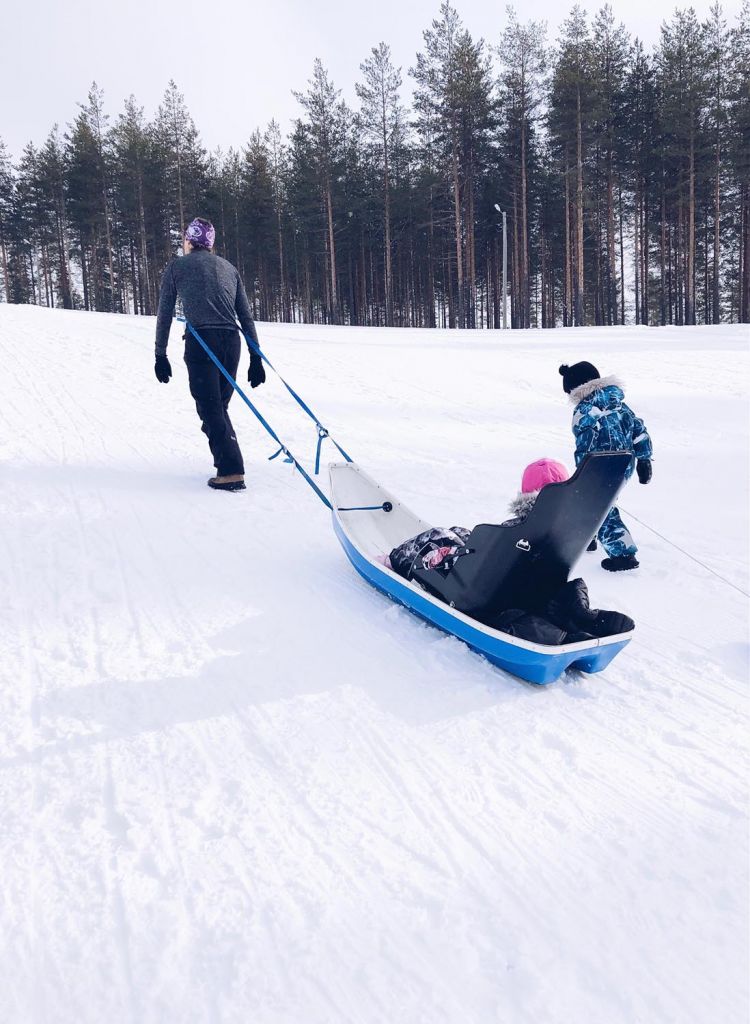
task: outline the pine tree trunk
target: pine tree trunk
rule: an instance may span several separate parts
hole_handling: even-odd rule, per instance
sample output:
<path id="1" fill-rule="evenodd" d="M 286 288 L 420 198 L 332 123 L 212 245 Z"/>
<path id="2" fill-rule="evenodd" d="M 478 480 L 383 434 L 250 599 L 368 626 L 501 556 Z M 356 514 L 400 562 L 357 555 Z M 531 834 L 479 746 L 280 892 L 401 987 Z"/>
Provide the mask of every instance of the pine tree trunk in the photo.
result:
<path id="1" fill-rule="evenodd" d="M 119 233 L 116 231 L 114 235 L 114 247 L 116 255 L 116 260 L 118 288 L 117 289 L 119 311 L 123 313 L 127 312 L 128 294 L 128 279 L 124 267 L 124 262 L 123 247 L 120 240 Z"/>
<path id="2" fill-rule="evenodd" d="M 108 266 L 110 278 L 110 311 L 115 312 L 115 282 L 113 262 L 113 254 L 110 227 L 110 223 L 106 193 L 106 186 L 103 186 L 103 206 L 106 244 L 107 248 Z"/>
<path id="3" fill-rule="evenodd" d="M 458 326 L 462 329 L 465 325 L 464 287 L 463 262 L 462 227 L 457 144 L 455 138 L 455 125 L 453 129 L 452 158 L 452 172 L 454 207 L 454 222 L 457 280 L 458 316 Z"/>
<path id="4" fill-rule="evenodd" d="M 434 269 L 435 265 L 434 246 L 434 218 L 433 195 L 433 187 L 431 184 L 430 189 L 429 214 L 428 248 L 427 259 L 427 327 L 436 328 L 435 287 Z"/>
<path id="5" fill-rule="evenodd" d="M 444 311 L 443 321 L 443 327 L 445 327 L 445 317 L 447 314 L 447 328 L 453 329 L 457 327 L 456 312 L 456 307 L 454 287 L 454 277 L 449 257 L 445 256 L 442 261 L 442 287 Z"/>
<path id="6" fill-rule="evenodd" d="M 474 188 L 473 175 L 473 155 L 470 161 L 467 175 L 468 179 L 466 188 L 468 196 L 467 223 L 467 264 L 468 278 L 467 327 L 476 328 L 476 251 L 475 228 Z"/>
<path id="7" fill-rule="evenodd" d="M 664 182 L 662 177 L 661 229 L 660 248 L 660 280 L 661 284 L 660 293 L 660 322 L 661 326 L 665 326 L 667 322 L 666 309 L 666 289 L 667 285 L 666 268 L 666 203 L 664 191 Z"/>
<path id="8" fill-rule="evenodd" d="M 337 273 L 333 215 L 331 179 L 326 179 L 326 204 L 328 239 L 330 276 L 330 297 L 333 323 L 339 323 L 339 315 L 337 285 Z"/>
<path id="9" fill-rule="evenodd" d="M 499 329 L 501 325 L 500 303 L 501 299 L 500 278 L 500 260 L 498 240 L 496 233 L 493 240 L 492 261 L 492 267 L 493 325 L 494 329 Z"/>
<path id="10" fill-rule="evenodd" d="M 143 315 L 142 295 L 139 288 L 139 277 L 137 269 L 137 260 L 133 240 L 131 235 L 129 242 L 131 278 L 133 297 L 133 311 L 135 315 Z"/>
<path id="11" fill-rule="evenodd" d="M 152 315 L 155 308 L 155 296 L 152 291 L 152 287 L 147 250 L 144 203 L 143 198 L 143 183 L 142 174 L 139 173 L 138 182 L 138 205 L 141 272 L 144 285 L 143 290 L 145 301 L 145 315 Z"/>
<path id="12" fill-rule="evenodd" d="M 28 255 L 29 269 L 31 286 L 32 302 L 33 304 L 37 304 L 37 287 L 34 269 L 34 262 L 33 251 L 29 250 Z"/>
<path id="13" fill-rule="evenodd" d="M 703 261 L 704 269 L 704 316 L 703 321 L 705 325 L 712 322 L 711 310 L 713 305 L 711 295 L 711 290 L 709 286 L 709 253 L 711 248 L 709 237 L 709 230 L 708 201 L 704 203 L 703 219 L 704 231 L 704 257 Z"/>
<path id="14" fill-rule="evenodd" d="M 717 134 L 715 168 L 714 222 L 713 257 L 713 324 L 719 324 L 721 320 L 720 289 L 720 223 L 721 201 L 721 185 L 720 142 L 717 128 Z"/>
<path id="15" fill-rule="evenodd" d="M 608 323 L 617 325 L 618 319 L 617 271 L 616 261 L 615 236 L 614 187 L 612 161 L 612 150 L 610 145 L 607 158 L 608 163 L 607 170 L 607 232 L 608 254 L 608 288 L 607 301 Z"/>
<path id="16" fill-rule="evenodd" d="M 600 150 L 597 144 L 596 151 L 596 186 L 595 190 L 596 202 L 596 219 L 595 269 L 596 273 L 594 293 L 594 325 L 601 325 L 606 323 L 606 310 L 607 304 L 604 292 L 604 276 L 602 272 L 602 226 L 600 181 L 601 183 L 600 164 Z"/>
<path id="17" fill-rule="evenodd" d="M 352 247 L 348 246 L 348 264 L 349 302 L 348 321 L 350 325 L 355 325 L 357 321 L 357 309 L 356 290 L 352 251 Z"/>
<path id="18" fill-rule="evenodd" d="M 237 195 L 236 191 L 233 197 L 234 201 L 233 208 L 233 214 L 235 241 L 235 266 L 241 274 L 240 264 L 241 266 L 240 254 L 239 231 L 239 221 Z"/>
<path id="19" fill-rule="evenodd" d="M 369 325 L 369 314 L 367 290 L 366 263 L 366 254 L 365 247 L 364 228 L 360 228 L 360 296 L 360 323 L 363 325 Z"/>
<path id="20" fill-rule="evenodd" d="M 66 240 L 65 205 L 64 184 L 61 178 L 58 183 L 54 200 L 55 220 L 55 237 L 59 267 L 59 279 L 60 295 L 64 309 L 72 309 L 72 292 Z"/>
<path id="21" fill-rule="evenodd" d="M 175 148 L 177 163 L 178 191 L 178 201 L 180 225 L 180 236 L 183 237 L 186 229 L 185 219 L 184 215 L 183 196 L 182 178 L 181 157 L 178 141 Z"/>
<path id="22" fill-rule="evenodd" d="M 685 294 L 685 323 L 689 325 L 695 324 L 695 230 L 695 148 L 694 135 L 691 127 L 691 133 L 689 153 L 689 188 L 688 211 L 688 231 L 686 259 Z"/>
<path id="23" fill-rule="evenodd" d="M 619 290 L 620 302 L 620 324 L 625 325 L 625 283 L 624 260 L 624 223 L 622 193 L 621 181 L 618 178 L 618 200 L 619 234 L 620 268 L 620 286 Z M 617 302 L 617 291 L 615 294 L 615 305 Z"/>
<path id="24" fill-rule="evenodd" d="M 383 182 L 384 188 L 384 215 L 385 267 L 385 286 L 386 326 L 393 326 L 394 321 L 393 306 L 391 223 L 390 174 L 390 157 L 388 143 L 388 134 L 385 92 L 382 92 L 382 133 L 384 156 Z"/>
<path id="25" fill-rule="evenodd" d="M 577 194 L 576 217 L 576 283 L 575 306 L 575 320 L 576 326 L 584 326 L 584 239 L 583 216 L 583 171 L 582 148 L 582 124 L 580 84 L 577 88 Z"/>
<path id="26" fill-rule="evenodd" d="M 43 278 L 45 303 L 48 308 L 53 306 L 50 274 L 48 260 L 48 252 L 47 247 L 43 245 L 41 249 L 41 269 Z M 40 299 L 41 297 L 41 283 L 40 285 Z"/>
<path id="27" fill-rule="evenodd" d="M 675 320 L 674 287 L 674 255 L 673 236 L 675 231 L 671 215 L 668 226 L 667 247 L 667 285 L 668 289 L 667 294 L 668 302 L 667 306 L 668 322 L 671 326 Z"/>
<path id="28" fill-rule="evenodd" d="M 304 298 L 306 323 L 312 324 L 314 321 L 314 314 L 312 297 L 311 278 L 309 259 L 309 255 L 306 249 L 304 263 Z"/>
<path id="29" fill-rule="evenodd" d="M 746 183 L 742 189 L 744 196 L 741 218 L 743 225 L 740 235 L 742 250 L 742 272 L 740 276 L 742 295 L 740 306 L 740 315 L 741 323 L 746 324 L 750 323 L 750 184 Z"/>
<path id="30" fill-rule="evenodd" d="M 326 231 L 325 240 L 325 263 L 324 286 L 324 294 L 323 298 L 324 308 L 324 312 L 323 323 L 332 323 L 331 273 L 330 272 L 331 259 L 330 246 L 330 237 Z"/>
<path id="31" fill-rule="evenodd" d="M 6 245 L 4 237 L 0 234 L 0 256 L 2 260 L 3 277 L 5 293 L 5 300 L 8 304 L 10 301 L 10 283 Z"/>
<path id="32" fill-rule="evenodd" d="M 522 115 L 521 128 L 521 249 L 521 259 L 520 278 L 521 290 L 519 295 L 521 315 L 521 327 L 530 327 L 529 249 L 528 240 L 528 212 L 526 150 L 527 145 L 525 115 L 525 110 Z"/>
<path id="33" fill-rule="evenodd" d="M 511 276 L 512 283 L 511 290 L 511 328 L 523 328 L 523 305 L 521 295 L 521 272 L 519 226 L 518 193 L 514 192 L 512 265 Z"/>
<path id="34" fill-rule="evenodd" d="M 292 235 L 294 262 L 294 287 L 290 289 L 290 304 L 291 318 L 292 322 L 298 322 L 299 310 L 299 305 L 300 285 L 298 255 L 297 242 L 297 232 L 295 228 Z"/>
<path id="35" fill-rule="evenodd" d="M 744 248 L 745 214 L 744 196 L 745 190 L 742 185 L 739 190 L 739 199 L 740 203 L 739 216 L 739 222 L 738 251 L 737 255 L 738 265 L 736 303 L 737 316 L 738 322 L 743 322 L 743 318 L 744 306 L 743 302 L 744 292 Z M 735 298 L 733 294 L 732 299 L 732 308 L 735 304 Z"/>
<path id="36" fill-rule="evenodd" d="M 546 241 L 544 229 L 544 220 L 542 216 L 540 227 L 540 263 L 541 285 L 541 326 L 543 330 L 549 326 L 548 321 L 547 296 L 547 280 Z"/>
<path id="37" fill-rule="evenodd" d="M 640 218 L 640 176 L 637 182 L 637 187 L 635 199 L 634 220 L 634 271 L 635 293 L 635 325 L 640 324 L 641 311 L 640 300 L 641 253 L 641 242 L 639 226 Z"/>
<path id="38" fill-rule="evenodd" d="M 280 288 L 280 300 L 281 306 L 280 319 L 288 323 L 291 318 L 289 308 L 289 303 L 284 256 L 283 238 L 281 210 L 277 208 L 277 233 Z"/>
<path id="39" fill-rule="evenodd" d="M 82 280 L 84 303 L 84 310 L 90 311 L 90 302 L 89 277 L 83 234 L 81 234 L 79 239 L 80 245 Z"/>
<path id="40" fill-rule="evenodd" d="M 675 280 L 676 302 L 676 322 L 679 327 L 685 324 L 686 301 L 687 297 L 686 290 L 686 283 L 688 279 L 688 261 L 686 244 L 685 211 L 683 199 L 681 197 L 678 207 L 678 222 L 675 237 L 676 250 L 675 255 Z"/>
<path id="41" fill-rule="evenodd" d="M 641 233 L 642 243 L 642 261 L 641 304 L 641 323 L 647 326 L 650 322 L 650 297 L 649 264 L 650 243 L 648 213 L 649 209 L 649 198 L 648 183 L 644 187 L 642 207 Z"/>
<path id="42" fill-rule="evenodd" d="M 570 169 L 566 158 L 565 171 L 565 258 L 564 281 L 563 316 L 564 326 L 570 326 L 572 321 L 572 261 L 570 219 L 571 208 L 570 199 L 569 173 Z"/>

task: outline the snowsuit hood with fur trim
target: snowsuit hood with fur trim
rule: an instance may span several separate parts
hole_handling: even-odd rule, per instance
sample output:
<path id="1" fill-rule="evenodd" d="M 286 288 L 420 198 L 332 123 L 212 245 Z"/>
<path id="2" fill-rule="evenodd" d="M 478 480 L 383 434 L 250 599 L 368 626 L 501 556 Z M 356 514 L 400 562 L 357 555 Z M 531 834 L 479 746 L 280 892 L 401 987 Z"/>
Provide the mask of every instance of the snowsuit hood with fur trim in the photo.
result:
<path id="1" fill-rule="evenodd" d="M 622 383 L 614 376 L 595 379 L 580 386 L 570 393 L 571 403 L 575 406 L 573 415 L 572 428 L 576 443 L 575 460 L 578 465 L 588 453 L 604 451 L 630 451 L 639 459 L 652 459 L 652 443 L 643 420 L 636 416 L 625 401 Z"/>

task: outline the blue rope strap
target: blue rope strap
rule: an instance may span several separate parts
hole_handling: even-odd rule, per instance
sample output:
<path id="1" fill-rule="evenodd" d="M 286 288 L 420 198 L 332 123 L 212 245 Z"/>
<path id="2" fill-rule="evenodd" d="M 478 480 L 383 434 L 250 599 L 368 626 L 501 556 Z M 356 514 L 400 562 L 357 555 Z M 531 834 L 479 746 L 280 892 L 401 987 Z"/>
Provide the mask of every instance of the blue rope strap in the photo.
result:
<path id="1" fill-rule="evenodd" d="M 348 463 L 353 461 L 347 453 L 329 433 L 314 413 L 301 397 L 285 380 L 262 351 L 257 343 L 243 330 L 243 335 L 249 348 L 257 353 L 261 358 L 277 376 L 287 390 L 304 411 L 314 422 L 318 430 L 318 438 L 315 461 L 315 475 L 319 474 L 321 450 L 323 441 L 329 439 Z"/>
<path id="2" fill-rule="evenodd" d="M 268 461 L 272 461 L 276 459 L 279 455 L 285 452 L 285 449 L 281 446 L 273 455 L 269 456 Z M 293 461 L 288 455 L 284 460 L 285 463 L 289 463 Z"/>
<path id="3" fill-rule="evenodd" d="M 331 510 L 332 506 L 328 499 L 298 461 L 283 443 L 270 425 L 252 403 L 242 389 L 186 318 L 176 318 L 184 323 L 212 361 L 253 413 L 264 428 L 279 445 L 279 450 L 270 458 L 273 459 L 283 453 L 285 457 L 285 461 L 293 464 L 320 499 Z"/>

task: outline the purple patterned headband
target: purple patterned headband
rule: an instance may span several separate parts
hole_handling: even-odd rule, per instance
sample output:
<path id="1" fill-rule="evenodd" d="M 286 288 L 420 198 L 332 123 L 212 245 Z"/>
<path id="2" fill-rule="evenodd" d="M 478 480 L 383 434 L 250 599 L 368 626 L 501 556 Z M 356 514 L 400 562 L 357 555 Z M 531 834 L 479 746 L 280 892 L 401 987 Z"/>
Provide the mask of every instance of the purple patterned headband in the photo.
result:
<path id="1" fill-rule="evenodd" d="M 210 222 L 196 218 L 188 226 L 185 233 L 185 239 L 195 247 L 207 249 L 212 249 L 215 241 L 215 228 Z"/>

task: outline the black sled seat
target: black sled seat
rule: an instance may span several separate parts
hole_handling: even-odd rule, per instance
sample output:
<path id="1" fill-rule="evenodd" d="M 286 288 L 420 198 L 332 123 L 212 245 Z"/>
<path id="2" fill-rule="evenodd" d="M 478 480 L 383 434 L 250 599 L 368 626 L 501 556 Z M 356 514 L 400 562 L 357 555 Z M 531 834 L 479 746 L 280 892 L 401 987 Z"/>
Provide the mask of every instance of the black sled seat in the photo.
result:
<path id="1" fill-rule="evenodd" d="M 616 499 L 633 458 L 628 452 L 605 452 L 588 455 L 567 482 L 544 486 L 525 522 L 516 526 L 482 524 L 475 527 L 465 545 L 470 552 L 460 557 L 446 576 L 435 570 L 415 569 L 413 576 L 426 590 L 452 607 L 481 622 L 489 623 L 505 609 L 533 607 L 549 593 L 566 582 L 572 567 L 595 535 Z"/>

